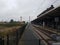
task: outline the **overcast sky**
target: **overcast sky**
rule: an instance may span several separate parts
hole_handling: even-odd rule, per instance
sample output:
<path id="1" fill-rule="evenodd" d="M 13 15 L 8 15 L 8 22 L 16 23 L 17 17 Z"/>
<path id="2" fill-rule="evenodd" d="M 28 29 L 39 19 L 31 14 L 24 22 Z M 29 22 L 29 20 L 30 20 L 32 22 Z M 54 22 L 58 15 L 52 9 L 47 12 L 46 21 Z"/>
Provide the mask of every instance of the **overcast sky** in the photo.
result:
<path id="1" fill-rule="evenodd" d="M 47 8 L 52 4 L 54 5 L 54 7 L 60 6 L 60 0 L 0 0 L 0 21 L 10 21 L 8 20 L 13 19 L 17 21 L 20 20 L 20 16 L 22 16 L 23 20 L 28 21 L 29 19 L 29 15 L 32 21 L 34 19 L 37 17 L 38 13 L 39 14 Z"/>

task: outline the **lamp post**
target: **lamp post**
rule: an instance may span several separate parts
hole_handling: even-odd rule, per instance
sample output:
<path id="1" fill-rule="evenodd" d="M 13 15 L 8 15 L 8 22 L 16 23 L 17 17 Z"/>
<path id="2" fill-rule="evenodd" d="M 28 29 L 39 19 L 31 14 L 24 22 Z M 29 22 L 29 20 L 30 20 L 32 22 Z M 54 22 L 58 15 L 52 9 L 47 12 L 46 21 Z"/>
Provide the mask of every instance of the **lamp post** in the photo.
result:
<path id="1" fill-rule="evenodd" d="M 20 16 L 20 20 L 22 23 L 22 16 Z"/>
<path id="2" fill-rule="evenodd" d="M 30 15 L 29 17 L 29 23 L 30 21 Z"/>

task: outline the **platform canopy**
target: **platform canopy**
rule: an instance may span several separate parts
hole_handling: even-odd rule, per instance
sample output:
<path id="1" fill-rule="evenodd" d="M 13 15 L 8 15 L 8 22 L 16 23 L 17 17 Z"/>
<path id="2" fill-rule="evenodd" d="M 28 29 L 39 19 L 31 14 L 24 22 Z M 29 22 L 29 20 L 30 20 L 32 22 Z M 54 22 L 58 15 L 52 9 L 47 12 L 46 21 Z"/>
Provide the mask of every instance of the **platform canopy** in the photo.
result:
<path id="1" fill-rule="evenodd" d="M 55 17 L 60 17 L 60 7 L 56 7 L 58 8 L 54 8 L 42 14 L 41 14 L 34 20 L 31 22 L 37 22 L 35 21 L 39 22 L 39 20 L 46 19 L 47 17 L 47 19 Z"/>

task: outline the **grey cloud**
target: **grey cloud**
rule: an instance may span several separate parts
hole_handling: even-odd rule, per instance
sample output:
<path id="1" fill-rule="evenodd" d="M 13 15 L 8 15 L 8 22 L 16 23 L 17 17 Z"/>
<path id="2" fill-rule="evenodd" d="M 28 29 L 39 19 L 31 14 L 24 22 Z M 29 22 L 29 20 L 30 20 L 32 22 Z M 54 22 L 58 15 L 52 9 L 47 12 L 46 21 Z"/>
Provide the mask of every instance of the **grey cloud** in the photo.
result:
<path id="1" fill-rule="evenodd" d="M 11 18 L 15 20 L 19 20 L 21 15 L 23 17 L 23 21 L 24 20 L 28 21 L 28 17 L 31 16 L 31 20 L 35 19 L 38 14 L 39 14 L 51 5 L 55 0 L 1 0 L 3 1 L 0 0 L 0 20 L 3 20 L 1 19 L 8 21 L 11 19 Z M 59 4 L 60 6 L 60 1 L 56 1 L 58 2 L 54 4 L 55 7 L 57 7 L 55 6 Z M 11 3 L 11 1 L 12 1 L 12 2 Z M 11 5 L 10 6 L 10 4 L 11 4 Z"/>

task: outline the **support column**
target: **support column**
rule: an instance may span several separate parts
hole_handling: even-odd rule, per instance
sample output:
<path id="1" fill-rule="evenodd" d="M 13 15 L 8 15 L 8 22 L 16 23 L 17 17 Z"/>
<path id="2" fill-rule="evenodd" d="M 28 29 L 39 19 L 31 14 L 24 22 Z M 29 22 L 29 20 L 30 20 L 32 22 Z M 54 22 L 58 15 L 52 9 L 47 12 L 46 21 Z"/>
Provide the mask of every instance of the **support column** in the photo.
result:
<path id="1" fill-rule="evenodd" d="M 45 22 L 43 20 L 43 29 L 45 26 Z"/>
<path id="2" fill-rule="evenodd" d="M 57 30 L 58 28 L 59 17 L 55 17 L 55 22 L 56 24 L 55 25 Z"/>

